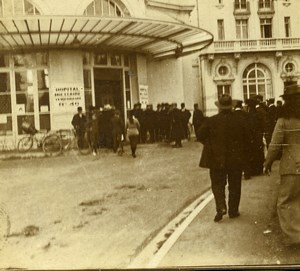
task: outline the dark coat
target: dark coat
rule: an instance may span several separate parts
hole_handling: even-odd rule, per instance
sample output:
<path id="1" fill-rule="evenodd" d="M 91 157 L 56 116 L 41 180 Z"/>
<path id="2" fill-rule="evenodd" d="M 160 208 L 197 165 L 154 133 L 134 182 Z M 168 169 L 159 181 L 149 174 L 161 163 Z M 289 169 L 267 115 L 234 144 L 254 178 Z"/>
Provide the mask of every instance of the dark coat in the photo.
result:
<path id="1" fill-rule="evenodd" d="M 87 120 L 85 115 L 82 114 L 81 118 L 78 113 L 74 115 L 71 123 L 76 131 L 76 132 L 81 134 L 85 132 Z"/>
<path id="2" fill-rule="evenodd" d="M 170 114 L 171 118 L 171 140 L 182 139 L 183 139 L 184 132 L 183 129 L 182 117 L 182 113 L 178 108 L 174 108 L 171 112 Z"/>
<path id="3" fill-rule="evenodd" d="M 204 120 L 204 116 L 202 111 L 199 109 L 195 109 L 197 110 L 194 110 L 193 114 L 193 118 L 192 122 L 194 126 L 195 127 L 200 127 Z"/>
<path id="4" fill-rule="evenodd" d="M 204 144 L 204 148 L 202 154 L 200 162 L 200 167 L 215 169 L 238 169 L 243 170 L 247 161 L 247 154 L 250 147 L 250 132 L 244 120 L 241 116 L 230 111 L 221 111 L 220 113 L 209 118 L 207 118 L 199 130 L 199 140 Z"/>
<path id="5" fill-rule="evenodd" d="M 266 130 L 266 134 L 267 132 L 270 136 L 271 137 L 275 127 L 277 119 L 277 110 L 275 106 L 276 105 L 271 105 L 273 106 L 269 106 L 267 113 L 267 117 Z"/>

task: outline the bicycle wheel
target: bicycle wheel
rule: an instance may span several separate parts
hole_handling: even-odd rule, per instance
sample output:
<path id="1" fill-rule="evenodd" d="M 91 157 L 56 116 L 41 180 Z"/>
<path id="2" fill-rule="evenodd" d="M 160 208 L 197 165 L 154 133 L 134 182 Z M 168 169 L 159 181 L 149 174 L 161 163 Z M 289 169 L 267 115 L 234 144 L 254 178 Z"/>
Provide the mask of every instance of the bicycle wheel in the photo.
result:
<path id="1" fill-rule="evenodd" d="M 82 141 L 82 146 L 79 147 L 78 144 L 77 140 L 76 143 L 77 141 L 77 146 L 80 153 L 80 154 L 85 155 L 89 154 L 91 152 L 91 148 L 89 142 L 86 137 L 87 136 L 85 136 Z"/>
<path id="2" fill-rule="evenodd" d="M 32 148 L 33 144 L 33 137 L 29 135 L 27 136 L 26 136 L 19 140 L 17 148 L 18 148 L 18 152 L 23 153 L 27 152 Z"/>
<path id="3" fill-rule="evenodd" d="M 59 136 L 58 136 L 54 134 L 52 135 L 46 136 L 43 142 L 43 149 L 44 153 L 49 154 L 47 155 L 55 156 L 60 154 L 62 150 L 62 144 Z"/>

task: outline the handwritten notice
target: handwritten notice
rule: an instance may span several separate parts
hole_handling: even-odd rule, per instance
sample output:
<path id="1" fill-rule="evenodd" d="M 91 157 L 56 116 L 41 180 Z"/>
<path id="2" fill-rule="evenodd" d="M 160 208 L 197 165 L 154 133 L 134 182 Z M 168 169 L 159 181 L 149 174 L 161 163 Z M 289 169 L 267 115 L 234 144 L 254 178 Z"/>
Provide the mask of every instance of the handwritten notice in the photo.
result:
<path id="1" fill-rule="evenodd" d="M 76 108 L 80 106 L 84 108 L 84 89 L 83 87 L 73 86 L 55 86 L 53 89 L 52 93 L 52 97 L 53 109 L 57 112 L 68 111 L 68 112 L 76 110 Z"/>
<path id="2" fill-rule="evenodd" d="M 139 100 L 141 104 L 141 106 L 144 110 L 149 102 L 148 93 L 148 86 L 146 85 L 139 85 Z"/>

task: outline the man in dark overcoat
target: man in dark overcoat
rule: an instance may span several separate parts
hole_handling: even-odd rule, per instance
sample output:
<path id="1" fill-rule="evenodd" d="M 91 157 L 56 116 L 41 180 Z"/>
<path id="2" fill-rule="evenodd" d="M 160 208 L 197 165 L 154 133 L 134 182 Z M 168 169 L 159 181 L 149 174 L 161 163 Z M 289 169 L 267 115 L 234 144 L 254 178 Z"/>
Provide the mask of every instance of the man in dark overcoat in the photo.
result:
<path id="1" fill-rule="evenodd" d="M 87 121 L 86 117 L 83 113 L 82 107 L 78 107 L 77 110 L 77 114 L 74 115 L 72 120 L 71 123 L 73 126 L 76 132 L 77 139 L 79 148 L 81 148 L 83 147 L 83 143 L 86 130 L 86 125 Z"/>
<path id="2" fill-rule="evenodd" d="M 185 104 L 186 103 L 181 103 L 181 114 L 183 130 L 183 138 L 186 139 L 190 139 L 188 123 L 189 123 L 189 118 L 190 120 L 191 115 L 190 111 L 186 109 Z"/>
<path id="3" fill-rule="evenodd" d="M 183 130 L 182 115 L 181 111 L 177 108 L 177 103 L 173 103 L 172 107 L 171 116 L 171 140 L 175 140 L 175 144 L 173 146 L 174 148 L 178 148 L 182 147 L 182 142 L 181 142 L 183 138 L 184 132 Z"/>
<path id="4" fill-rule="evenodd" d="M 238 115 L 243 121 L 248 128 L 250 141 L 250 145 L 251 145 L 249 149 L 253 150 L 252 149 L 253 143 L 253 135 L 254 127 L 251 126 L 253 125 L 250 120 L 249 113 L 245 110 L 244 109 L 243 105 L 243 101 L 239 100 L 235 100 L 237 101 L 234 101 L 235 106 L 234 107 L 234 114 Z M 251 178 L 251 174 L 250 159 L 248 155 L 247 158 L 247 159 L 244 164 L 244 178 L 245 180 L 249 180 Z"/>
<path id="5" fill-rule="evenodd" d="M 215 200 L 216 208 L 216 214 L 214 220 L 216 222 L 220 221 L 227 212 L 227 207 L 225 197 L 225 189 L 227 182 L 229 191 L 228 212 L 230 218 L 234 218 L 240 216 L 239 207 L 241 192 L 241 186 L 242 172 L 244 168 L 244 164 L 247 158 L 247 154 L 250 142 L 248 127 L 242 118 L 231 110 L 233 106 L 231 97 L 226 94 L 222 94 L 216 104 L 219 109 L 219 113 L 211 117 L 207 118 L 199 130 L 199 136 L 200 142 L 204 144 L 204 148 L 202 154 L 200 162 L 200 167 L 209 168 L 210 170 L 211 185 Z"/>

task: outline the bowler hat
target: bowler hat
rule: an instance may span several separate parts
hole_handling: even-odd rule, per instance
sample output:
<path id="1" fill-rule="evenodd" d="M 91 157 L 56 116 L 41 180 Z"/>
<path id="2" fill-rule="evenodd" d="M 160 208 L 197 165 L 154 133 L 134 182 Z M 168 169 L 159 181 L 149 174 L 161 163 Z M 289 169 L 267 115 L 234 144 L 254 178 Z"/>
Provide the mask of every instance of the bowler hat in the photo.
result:
<path id="1" fill-rule="evenodd" d="M 232 109 L 233 105 L 231 96 L 227 94 L 225 94 L 221 95 L 218 99 L 219 100 L 215 102 L 215 105 L 220 109 Z"/>
<path id="2" fill-rule="evenodd" d="M 296 84 L 288 86 L 286 86 L 284 90 L 284 94 L 282 95 L 279 96 L 284 98 L 292 95 L 299 95 L 300 93 L 300 85 Z"/>

